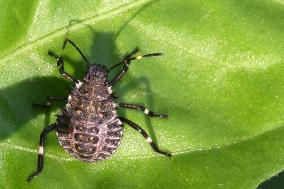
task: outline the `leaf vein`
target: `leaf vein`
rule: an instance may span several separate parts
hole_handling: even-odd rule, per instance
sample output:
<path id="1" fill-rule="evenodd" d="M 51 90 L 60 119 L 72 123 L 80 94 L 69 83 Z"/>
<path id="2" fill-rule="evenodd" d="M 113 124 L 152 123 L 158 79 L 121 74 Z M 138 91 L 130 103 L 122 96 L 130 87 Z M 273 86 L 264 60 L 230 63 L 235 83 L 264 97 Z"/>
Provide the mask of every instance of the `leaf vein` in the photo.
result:
<path id="1" fill-rule="evenodd" d="M 250 137 L 245 138 L 245 139 L 238 142 L 232 143 L 226 145 L 220 146 L 215 146 L 207 148 L 195 148 L 186 149 L 181 151 L 177 151 L 173 153 L 174 156 L 198 152 L 207 151 L 218 150 L 226 148 L 230 146 L 232 146 L 252 140 L 276 130 L 280 130 L 284 128 L 283 124 L 282 126 L 275 127 L 269 130 L 263 132 Z M 142 159 L 158 158 L 164 156 L 162 155 L 157 154 L 154 154 L 150 155 L 145 155 L 125 156 L 116 156 L 110 159 L 113 160 L 125 160 L 125 158 L 133 160 Z M 10 143 L 0 143 L 0 147 L 5 148 L 9 148 L 15 150 L 37 154 L 37 150 Z M 48 157 L 52 159 L 64 161 L 77 161 L 77 160 L 73 158 L 69 158 L 61 157 L 57 155 L 53 155 L 49 153 L 46 153 L 45 157 Z"/>
<path id="2" fill-rule="evenodd" d="M 154 0 L 137 0 L 137 1 L 122 5 L 122 6 L 115 8 L 105 12 L 85 19 L 80 22 L 74 24 L 70 26 L 64 26 L 37 39 L 33 41 L 24 44 L 19 47 L 13 51 L 1 57 L 3 63 L 11 59 L 20 55 L 25 52 L 33 49 L 41 45 L 46 43 L 55 38 L 65 34 L 71 31 L 75 31 L 83 28 L 87 26 L 85 25 L 90 25 L 102 20 L 108 19 L 120 14 L 121 14 L 131 9 L 133 9 L 142 5 L 150 2 Z"/>

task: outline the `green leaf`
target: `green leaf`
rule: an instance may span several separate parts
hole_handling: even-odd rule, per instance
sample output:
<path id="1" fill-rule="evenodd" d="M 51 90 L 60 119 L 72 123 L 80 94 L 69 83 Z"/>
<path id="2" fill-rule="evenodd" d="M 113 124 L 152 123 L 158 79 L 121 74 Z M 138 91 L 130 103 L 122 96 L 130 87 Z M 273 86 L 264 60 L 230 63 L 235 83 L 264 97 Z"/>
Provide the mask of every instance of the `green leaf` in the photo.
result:
<path id="1" fill-rule="evenodd" d="M 71 2 L 66 0 L 20 1 L 1 0 L 0 5 L 1 9 L 0 24 L 0 122 L 0 188 L 97 188 L 232 188 L 255 188 L 263 181 L 284 169 L 284 63 L 283 59 L 284 53 L 284 7 L 282 1 L 263 0 L 239 1 L 235 0 L 199 1 L 176 0 L 172 1 L 124 0 L 100 1 L 87 0 Z M 49 112 L 32 108 L 32 103 L 44 101 L 48 95 L 67 95 L 72 86 L 60 76 L 54 60 L 47 55 L 47 50 L 52 50 L 63 56 L 66 61 L 66 71 L 79 78 L 85 73 L 84 63 L 78 53 L 70 45 L 62 52 L 61 47 L 65 37 L 72 39 L 82 50 L 90 61 L 110 66 L 122 60 L 123 56 L 138 46 L 141 50 L 141 54 L 161 52 L 166 55 L 132 62 L 128 73 L 113 90 L 120 97 L 117 101 L 144 104 L 154 111 L 169 114 L 168 120 L 148 119 L 142 113 L 129 110 L 118 113 L 138 123 L 148 131 L 161 148 L 173 152 L 174 156 L 170 159 L 154 153 L 140 134 L 126 126 L 123 140 L 116 153 L 109 159 L 101 162 L 89 164 L 74 159 L 65 152 L 58 143 L 55 133 L 49 134 L 46 145 L 45 167 L 42 173 L 29 184 L 24 180 L 36 167 L 39 135 L 44 127 L 55 121 L 55 116 L 64 104 L 56 104 Z"/>

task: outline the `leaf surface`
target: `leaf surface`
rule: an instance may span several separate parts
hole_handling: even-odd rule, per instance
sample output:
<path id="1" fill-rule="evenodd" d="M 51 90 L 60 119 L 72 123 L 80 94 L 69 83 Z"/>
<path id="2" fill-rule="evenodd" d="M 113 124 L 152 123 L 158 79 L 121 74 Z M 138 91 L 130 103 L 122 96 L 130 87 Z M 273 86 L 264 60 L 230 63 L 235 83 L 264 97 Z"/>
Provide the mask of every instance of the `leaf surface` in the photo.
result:
<path id="1" fill-rule="evenodd" d="M 98 1 L 84 0 L 71 3 L 67 0 L 25 1 L 12 2 L 8 0 L 3 0 L 0 4 L 1 9 L 0 24 L 0 122 L 0 188 L 46 188 L 50 185 L 54 188 L 219 188 L 256 188 L 258 184 L 284 169 L 284 76 L 283 53 L 284 36 L 283 3 L 279 1 L 264 0 L 258 1 L 190 1 L 180 0 L 168 1 L 128 0 Z M 43 173 L 29 184 L 24 180 L 36 167 L 39 135 L 43 128 L 55 121 L 55 116 L 65 104 L 55 103 L 50 112 L 32 108 L 33 103 L 44 102 L 47 96 L 67 96 L 72 86 L 60 76 L 54 60 L 46 54 L 49 49 L 62 55 L 66 62 L 66 70 L 78 78 L 84 76 L 85 68 L 84 63 L 78 53 L 70 45 L 63 51 L 61 47 L 65 36 L 74 41 L 86 55 L 90 62 L 104 64 L 109 67 L 122 60 L 123 56 L 136 47 L 140 47 L 140 54 L 162 52 L 166 56 L 144 59 L 133 62 L 128 73 L 114 88 L 118 101 L 143 104 L 153 111 L 170 115 L 168 120 L 148 119 L 141 113 L 128 110 L 119 111 L 120 114 L 140 124 L 163 149 L 173 152 L 174 157 L 170 159 L 154 153 L 140 134 L 126 126 L 122 142 L 116 153 L 108 160 L 90 164 L 77 161 L 67 154 L 58 144 L 55 133 L 49 134 L 46 145 L 46 159 Z M 109 76 L 115 76 L 116 71 Z"/>

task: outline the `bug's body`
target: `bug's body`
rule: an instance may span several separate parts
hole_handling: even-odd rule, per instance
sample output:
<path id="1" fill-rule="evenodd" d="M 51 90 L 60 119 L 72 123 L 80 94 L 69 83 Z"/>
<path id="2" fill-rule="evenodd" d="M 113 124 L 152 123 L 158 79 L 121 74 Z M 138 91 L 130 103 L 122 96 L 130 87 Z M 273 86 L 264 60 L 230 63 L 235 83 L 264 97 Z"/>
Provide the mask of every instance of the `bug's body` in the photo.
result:
<path id="1" fill-rule="evenodd" d="M 84 161 L 91 162 L 102 160 L 114 153 L 118 146 L 123 133 L 122 124 L 117 115 L 116 110 L 116 104 L 114 103 L 114 99 L 111 93 L 111 89 L 107 80 L 107 68 L 102 65 L 96 64 L 92 64 L 88 69 L 88 71 L 82 83 L 77 84 L 75 88 L 71 92 L 68 98 L 68 102 L 63 112 L 57 119 L 58 125 L 64 125 L 68 126 L 68 132 L 57 130 L 57 135 L 60 143 L 66 151 L 77 159 Z"/>
<path id="2" fill-rule="evenodd" d="M 113 96 L 111 87 L 125 75 L 132 60 L 138 60 L 144 57 L 160 56 L 162 53 L 154 53 L 141 56 L 133 57 L 134 54 L 138 52 L 138 48 L 124 58 L 124 60 L 114 65 L 109 69 L 103 65 L 97 64 L 90 64 L 79 48 L 70 40 L 66 39 L 63 45 L 63 50 L 68 42 L 75 47 L 85 61 L 88 69 L 86 74 L 82 81 L 73 77 L 64 70 L 64 60 L 53 52 L 49 50 L 48 54 L 56 59 L 60 74 L 75 85 L 74 89 L 70 93 L 68 98 L 57 96 L 47 97 L 47 104 L 36 104 L 42 107 L 46 107 L 50 106 L 50 100 L 67 100 L 67 103 L 61 114 L 58 115 L 56 122 L 50 125 L 43 130 L 40 136 L 38 159 L 38 165 L 37 170 L 32 173 L 26 180 L 30 181 L 42 171 L 44 158 L 44 146 L 47 134 L 52 131 L 56 131 L 60 143 L 67 152 L 77 159 L 87 162 L 94 162 L 105 159 L 114 153 L 118 147 L 123 134 L 122 121 L 140 133 L 151 146 L 155 152 L 171 157 L 172 154 L 159 149 L 158 146 L 142 128 L 137 124 L 121 116 L 117 115 L 116 108 L 125 108 L 132 109 L 144 112 L 147 116 L 154 117 L 167 118 L 167 115 L 160 114 L 156 114 L 143 106 L 135 104 L 120 103 L 116 104 Z M 108 74 L 110 70 L 123 64 L 123 68 L 110 82 L 108 79 Z"/>

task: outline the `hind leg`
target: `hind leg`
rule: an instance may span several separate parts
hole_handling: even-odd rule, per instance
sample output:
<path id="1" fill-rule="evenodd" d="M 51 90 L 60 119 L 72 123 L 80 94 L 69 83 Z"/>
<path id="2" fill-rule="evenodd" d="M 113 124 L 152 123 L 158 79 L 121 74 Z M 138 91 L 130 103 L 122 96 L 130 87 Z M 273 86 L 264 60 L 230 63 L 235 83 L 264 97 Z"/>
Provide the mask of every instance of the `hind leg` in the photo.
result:
<path id="1" fill-rule="evenodd" d="M 30 182 L 33 178 L 37 176 L 42 172 L 44 160 L 44 147 L 46 139 L 47 134 L 55 130 L 56 128 L 56 124 L 52 124 L 43 130 L 40 136 L 39 148 L 38 155 L 37 170 L 34 171 L 27 179 L 28 182 Z"/>
<path id="2" fill-rule="evenodd" d="M 120 120 L 124 123 L 125 123 L 140 133 L 146 140 L 150 145 L 155 152 L 165 155 L 169 157 L 173 156 L 172 155 L 171 153 L 166 152 L 159 149 L 158 146 L 150 137 L 146 132 L 146 131 L 142 129 L 139 125 L 125 118 L 121 117 L 119 117 Z"/>

